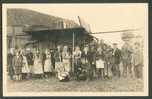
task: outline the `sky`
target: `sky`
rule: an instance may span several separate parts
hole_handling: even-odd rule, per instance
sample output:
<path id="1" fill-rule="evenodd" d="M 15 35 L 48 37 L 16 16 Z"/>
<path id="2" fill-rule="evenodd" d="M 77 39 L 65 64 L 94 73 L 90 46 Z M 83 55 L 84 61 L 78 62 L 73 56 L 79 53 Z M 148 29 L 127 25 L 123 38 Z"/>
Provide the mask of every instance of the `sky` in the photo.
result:
<path id="1" fill-rule="evenodd" d="M 130 29 L 140 29 L 134 33 L 138 34 L 137 33 L 142 35 L 146 32 L 148 19 L 148 8 L 147 4 L 140 3 L 136 4 L 138 3 L 130 4 L 132 3 L 128 3 L 124 4 L 8 4 L 3 6 L 6 6 L 8 8 L 20 8 L 29 9 L 43 13 L 50 15 L 56 16 L 73 20 L 77 23 L 79 24 L 78 17 L 76 16 L 79 16 L 83 18 L 86 23 L 90 24 L 91 30 L 93 32 L 115 31 L 119 30 Z M 94 36 L 100 39 L 104 39 L 105 41 L 106 42 L 110 44 L 114 43 L 118 43 L 121 47 L 123 43 L 121 39 L 121 33 L 117 33 L 113 34 L 111 33 L 109 34 L 98 34 L 100 35 L 95 34 Z"/>

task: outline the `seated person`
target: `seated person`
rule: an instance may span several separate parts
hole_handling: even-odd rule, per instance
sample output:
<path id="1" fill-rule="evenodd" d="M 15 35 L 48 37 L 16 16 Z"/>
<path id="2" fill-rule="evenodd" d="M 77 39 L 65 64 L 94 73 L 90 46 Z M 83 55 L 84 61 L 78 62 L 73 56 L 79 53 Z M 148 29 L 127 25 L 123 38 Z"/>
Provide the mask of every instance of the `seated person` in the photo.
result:
<path id="1" fill-rule="evenodd" d="M 86 66 L 84 58 L 82 58 L 81 61 L 81 65 L 78 67 L 76 75 L 77 76 L 77 80 L 86 80 L 87 78 L 87 66 Z"/>

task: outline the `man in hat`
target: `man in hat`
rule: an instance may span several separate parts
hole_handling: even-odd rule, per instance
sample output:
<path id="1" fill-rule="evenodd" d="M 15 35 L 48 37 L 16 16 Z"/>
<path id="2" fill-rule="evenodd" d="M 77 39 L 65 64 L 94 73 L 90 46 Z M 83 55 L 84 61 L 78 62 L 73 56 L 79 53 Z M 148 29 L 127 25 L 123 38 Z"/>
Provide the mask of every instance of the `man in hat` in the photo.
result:
<path id="1" fill-rule="evenodd" d="M 134 74 L 136 78 L 142 78 L 143 64 L 143 54 L 141 49 L 140 44 L 141 43 L 137 42 L 133 45 L 135 45 L 135 47 L 133 55 L 133 62 L 134 70 Z"/>
<path id="2" fill-rule="evenodd" d="M 130 45 L 128 41 L 125 41 L 124 45 L 123 45 L 121 50 L 122 54 L 121 57 L 122 55 L 121 59 L 122 57 L 123 71 L 123 75 L 124 77 L 131 76 L 132 76 L 132 57 L 133 49 L 131 45 Z M 128 74 L 129 74 L 129 75 L 128 76 Z"/>
<path id="3" fill-rule="evenodd" d="M 113 49 L 112 53 L 113 61 L 113 65 L 112 69 L 114 77 L 115 76 L 120 77 L 120 66 L 119 68 L 121 56 L 121 51 L 118 49 L 117 44 L 118 43 L 113 43 Z"/>

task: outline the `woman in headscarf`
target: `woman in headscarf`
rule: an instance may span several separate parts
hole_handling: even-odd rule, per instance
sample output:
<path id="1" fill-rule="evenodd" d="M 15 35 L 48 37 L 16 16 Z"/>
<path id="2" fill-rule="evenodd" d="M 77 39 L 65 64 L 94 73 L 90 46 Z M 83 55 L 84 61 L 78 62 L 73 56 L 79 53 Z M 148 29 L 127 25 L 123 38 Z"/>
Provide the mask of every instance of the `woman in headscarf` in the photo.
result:
<path id="1" fill-rule="evenodd" d="M 62 65 L 59 67 L 58 72 L 58 79 L 61 81 L 68 81 L 70 79 L 70 75 L 69 74 L 71 69 L 70 64 L 70 58 L 71 58 L 69 50 L 68 52 L 68 47 L 66 46 L 63 47 L 62 58 Z"/>
<path id="2" fill-rule="evenodd" d="M 39 50 L 40 49 L 37 49 L 35 54 L 34 57 L 34 63 L 33 70 L 33 74 L 38 77 L 43 77 L 43 69 L 42 56 Z"/>
<path id="3" fill-rule="evenodd" d="M 22 66 L 22 78 L 24 79 L 28 79 L 29 78 L 30 70 L 27 59 L 25 51 L 22 50 L 21 53 L 23 59 Z"/>
<path id="4" fill-rule="evenodd" d="M 46 58 L 44 64 L 44 71 L 45 77 L 49 77 L 53 71 L 53 68 L 51 60 L 51 53 L 49 49 L 46 49 L 45 54 Z"/>
<path id="5" fill-rule="evenodd" d="M 68 46 L 64 46 L 63 48 L 62 57 L 63 61 L 63 65 L 65 69 L 66 72 L 70 73 L 71 68 L 70 65 L 70 60 L 71 56 L 69 50 L 68 51 Z"/>
<path id="6" fill-rule="evenodd" d="M 79 46 L 76 46 L 74 53 L 73 52 L 74 58 L 74 73 L 76 77 L 77 80 L 78 78 L 78 70 L 81 64 L 81 51 Z"/>
<path id="7" fill-rule="evenodd" d="M 13 59 L 13 65 L 14 75 L 14 79 L 17 80 L 21 80 L 22 78 L 22 68 L 23 62 L 23 58 L 21 54 L 21 51 L 17 51 L 16 54 Z"/>

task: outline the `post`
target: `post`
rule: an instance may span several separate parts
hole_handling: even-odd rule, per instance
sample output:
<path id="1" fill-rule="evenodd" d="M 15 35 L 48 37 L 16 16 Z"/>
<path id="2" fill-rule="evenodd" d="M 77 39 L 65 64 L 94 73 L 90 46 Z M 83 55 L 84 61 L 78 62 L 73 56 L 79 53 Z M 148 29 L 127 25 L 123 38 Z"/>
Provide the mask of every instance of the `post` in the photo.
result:
<path id="1" fill-rule="evenodd" d="M 16 35 L 15 30 L 15 26 L 12 26 L 13 32 L 12 30 L 13 34 L 13 46 L 11 47 L 15 48 L 16 46 Z"/>
<path id="2" fill-rule="evenodd" d="M 74 35 L 75 36 L 73 31 L 73 43 L 71 44 L 73 44 L 72 57 L 72 72 L 74 72 L 74 52 L 75 44 L 74 46 L 75 40 L 75 39 Z"/>

